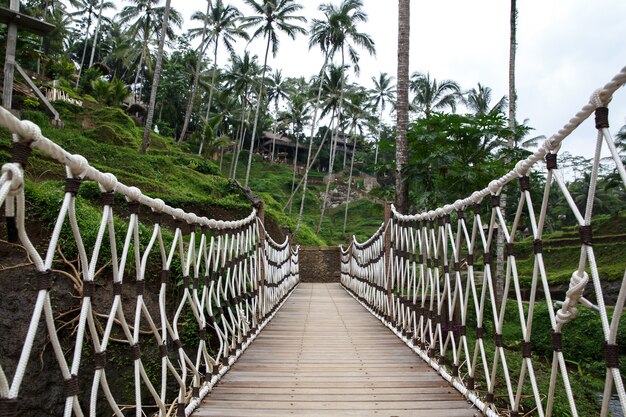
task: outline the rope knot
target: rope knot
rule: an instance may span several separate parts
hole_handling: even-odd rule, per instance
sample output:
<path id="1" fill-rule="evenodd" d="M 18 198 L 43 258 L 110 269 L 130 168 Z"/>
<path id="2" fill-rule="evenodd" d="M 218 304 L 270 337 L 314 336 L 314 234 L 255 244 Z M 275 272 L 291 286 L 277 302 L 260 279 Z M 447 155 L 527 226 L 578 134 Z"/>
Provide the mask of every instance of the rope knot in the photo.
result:
<path id="1" fill-rule="evenodd" d="M 572 275 L 568 290 L 567 289 L 565 300 L 562 306 L 557 312 L 557 322 L 565 324 L 575 319 L 578 315 L 578 310 L 577 306 L 583 295 L 585 287 L 589 281 L 589 275 L 584 271 L 582 277 L 576 270 Z"/>
<path id="2" fill-rule="evenodd" d="M 21 120 L 18 132 L 18 142 L 33 142 L 38 140 L 43 137 L 41 131 L 40 127 L 32 121 L 25 120 Z"/>
<path id="3" fill-rule="evenodd" d="M 193 213 L 186 213 L 184 216 L 184 220 L 190 225 L 197 225 L 199 222 L 199 220 L 197 216 Z"/>
<path id="4" fill-rule="evenodd" d="M 482 201 L 482 197 L 479 191 L 475 191 L 471 196 L 471 201 L 475 204 L 480 204 Z"/>
<path id="5" fill-rule="evenodd" d="M 86 176 L 87 171 L 90 166 L 88 161 L 84 156 L 77 154 L 73 154 L 67 163 L 68 177 L 78 177 L 82 178 Z"/>
<path id="6" fill-rule="evenodd" d="M 8 173 L 11 184 L 9 195 L 15 195 L 17 191 L 23 187 L 24 181 L 23 175 L 23 171 L 19 164 L 20 163 L 7 163 L 2 166 L 2 173 Z"/>
<path id="7" fill-rule="evenodd" d="M 527 160 L 521 160 L 516 164 L 515 168 L 515 172 L 518 176 L 522 177 L 526 176 L 530 167 L 530 165 Z"/>
<path id="8" fill-rule="evenodd" d="M 126 198 L 128 202 L 139 202 L 142 196 L 142 193 L 140 189 L 136 187 L 130 187 L 129 186 L 128 191 Z"/>
<path id="9" fill-rule="evenodd" d="M 113 174 L 109 173 L 105 173 L 102 178 L 100 182 L 101 191 L 106 192 L 113 192 L 116 190 L 118 182 L 117 178 Z"/>
<path id="10" fill-rule="evenodd" d="M 602 89 L 596 89 L 592 94 L 589 101 L 595 108 L 604 107 L 605 105 L 601 97 Z"/>
<path id="11" fill-rule="evenodd" d="M 185 213 L 182 209 L 178 208 L 173 211 L 173 216 L 176 220 L 180 220 L 181 221 L 185 220 Z"/>
<path id="12" fill-rule="evenodd" d="M 158 199 L 154 199 L 154 204 L 152 208 L 152 211 L 156 213 L 162 213 L 165 208 L 165 203 L 163 200 L 156 198 Z"/>
<path id="13" fill-rule="evenodd" d="M 495 180 L 494 180 L 489 183 L 488 188 L 491 193 L 495 195 L 496 194 L 500 191 L 500 185 L 499 181 Z"/>
<path id="14" fill-rule="evenodd" d="M 552 136 L 544 141 L 541 147 L 545 150 L 546 155 L 550 153 L 558 153 L 561 147 L 561 143 L 559 142 L 555 144 L 554 142 L 556 141 L 554 136 Z"/>

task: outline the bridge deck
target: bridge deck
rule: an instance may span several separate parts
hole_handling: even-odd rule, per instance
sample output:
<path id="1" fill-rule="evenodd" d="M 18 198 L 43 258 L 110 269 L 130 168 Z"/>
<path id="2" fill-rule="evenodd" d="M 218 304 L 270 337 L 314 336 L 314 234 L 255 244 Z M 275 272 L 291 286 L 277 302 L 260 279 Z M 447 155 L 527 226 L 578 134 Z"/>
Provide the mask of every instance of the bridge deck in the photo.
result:
<path id="1" fill-rule="evenodd" d="M 473 416 L 482 414 L 470 406 L 460 394 L 411 351 L 337 284 L 300 284 L 276 316 L 203 402 L 193 415 L 197 417 L 218 416 L 224 417 L 243 416 L 417 416 Z"/>

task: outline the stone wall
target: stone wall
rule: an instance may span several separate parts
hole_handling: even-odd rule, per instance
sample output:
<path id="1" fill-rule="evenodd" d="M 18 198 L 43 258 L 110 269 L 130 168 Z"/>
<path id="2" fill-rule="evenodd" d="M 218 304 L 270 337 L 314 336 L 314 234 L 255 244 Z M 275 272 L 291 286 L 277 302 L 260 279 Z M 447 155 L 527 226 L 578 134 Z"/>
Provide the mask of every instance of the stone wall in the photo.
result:
<path id="1" fill-rule="evenodd" d="M 322 283 L 331 282 L 340 282 L 340 249 L 337 247 L 326 247 L 322 248 L 301 248 L 299 257 L 300 265 L 300 275 L 302 282 L 318 282 Z"/>

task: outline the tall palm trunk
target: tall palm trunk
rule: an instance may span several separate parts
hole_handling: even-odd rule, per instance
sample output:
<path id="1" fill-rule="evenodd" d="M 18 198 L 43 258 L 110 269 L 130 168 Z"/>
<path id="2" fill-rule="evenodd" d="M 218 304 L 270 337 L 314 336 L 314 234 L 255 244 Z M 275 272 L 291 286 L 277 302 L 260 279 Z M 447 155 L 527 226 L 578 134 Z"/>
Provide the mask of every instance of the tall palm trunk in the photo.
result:
<path id="1" fill-rule="evenodd" d="M 344 221 L 342 231 L 342 237 L 345 241 L 346 234 L 346 230 L 348 215 L 348 211 L 350 200 L 351 189 L 353 174 L 353 170 L 356 151 L 356 141 L 353 135 L 354 131 L 354 125 L 352 131 L 350 135 L 354 143 L 353 143 L 349 177 L 347 194 L 346 195 L 346 200 L 344 216 Z"/>
<path id="2" fill-rule="evenodd" d="M 241 134 L 236 149 L 236 154 L 234 157 L 233 162 L 231 179 L 236 179 L 238 161 L 239 159 L 240 153 L 244 143 L 245 136 L 247 132 L 247 128 L 245 127 L 245 123 L 249 116 L 248 97 L 248 92 L 247 90 L 244 97 L 243 110 L 242 108 L 241 128 L 240 130 Z"/>
<path id="3" fill-rule="evenodd" d="M 305 174 L 309 173 L 318 157 L 325 144 L 328 137 L 328 132 L 334 129 L 334 121 L 331 120 L 330 126 L 325 132 L 322 138 L 320 145 L 317 150 L 315 154 L 306 167 Z M 304 182 L 304 176 L 292 192 L 287 202 L 283 208 L 284 211 L 291 203 L 293 199 L 302 186 Z"/>
<path id="4" fill-rule="evenodd" d="M 93 40 L 92 49 L 89 64 L 90 68 L 93 64 L 95 56 L 96 47 L 98 39 L 102 18 L 103 6 L 104 0 L 101 0 L 100 3 L 99 12 Z"/>
<path id="5" fill-rule="evenodd" d="M 178 143 L 186 136 L 189 123 L 194 104 L 199 82 L 199 77 L 202 66 L 202 59 L 205 49 L 205 43 L 207 43 L 207 36 L 208 16 L 210 12 L 211 4 L 210 0 L 207 4 L 207 11 L 205 15 L 201 41 L 198 51 L 198 59 L 196 64 L 195 71 L 189 98 L 186 109 L 183 126 L 181 132 Z M 214 60 L 214 66 L 216 63 Z"/>
<path id="6" fill-rule="evenodd" d="M 409 79 L 410 21 L 410 0 L 399 0 L 398 35 L 398 57 L 397 80 L 397 126 L 396 149 L 396 177 L 395 181 L 396 189 L 396 203 L 397 209 L 401 212 L 406 213 L 408 209 L 408 186 L 402 174 L 404 168 L 408 161 L 408 145 L 407 140 L 409 99 L 408 101 Z"/>
<path id="7" fill-rule="evenodd" d="M 510 33 L 509 56 L 509 97 L 508 120 L 508 127 L 512 129 L 516 128 L 516 98 L 515 73 L 516 51 L 517 44 L 516 39 L 517 13 L 516 0 L 511 0 L 510 5 Z M 498 227 L 496 245 L 496 293 L 498 294 L 497 301 L 501 295 L 504 289 L 504 244 L 505 238 L 503 229 Z M 505 214 L 508 200 L 507 194 L 502 191 L 500 202 L 501 211 Z M 511 150 L 514 146 L 514 137 L 512 136 L 507 139 L 507 147 Z M 512 161 L 507 157 L 504 162 L 508 164 Z"/>
<path id="8" fill-rule="evenodd" d="M 379 150 L 379 146 L 381 137 L 382 127 L 382 119 L 383 111 L 382 104 L 379 115 L 378 133 L 378 137 L 376 141 L 375 154 L 375 161 L 374 165 L 376 166 L 378 161 Z"/>
<path id="9" fill-rule="evenodd" d="M 338 113 L 336 117 L 336 124 L 331 138 L 328 167 L 328 171 L 325 191 L 324 194 L 320 211 L 320 216 L 316 230 L 315 232 L 319 234 L 325 213 L 331 182 L 334 182 L 333 177 L 334 163 L 336 155 L 336 151 L 338 136 L 338 131 L 340 127 L 341 121 Z M 335 112 L 333 111 L 331 118 L 331 123 L 335 118 Z"/>
<path id="10" fill-rule="evenodd" d="M 268 38 L 265 52 L 264 63 L 262 72 L 261 83 L 259 90 L 259 94 L 257 98 L 257 102 L 254 121 L 253 130 L 250 143 L 250 152 L 248 158 L 248 162 L 246 172 L 244 187 L 248 186 L 251 167 L 253 155 L 254 143 L 256 135 L 261 104 L 263 99 L 265 78 L 266 73 L 269 50 L 271 42 L 271 38 L 269 35 Z"/>
<path id="11" fill-rule="evenodd" d="M 151 139 L 150 138 L 158 88 L 162 63 L 164 44 L 168 26 L 171 4 L 171 0 L 166 0 L 160 39 L 157 54 L 155 68 L 151 90 L 150 100 L 148 110 L 144 132 L 140 152 L 145 153 L 150 144 Z"/>
<path id="12" fill-rule="evenodd" d="M 147 41 L 144 41 L 144 45 L 142 51 L 140 55 L 140 60 L 138 64 L 137 70 L 134 81 L 133 86 L 136 87 L 139 82 L 139 80 L 143 65 L 144 61 L 145 51 L 147 47 Z M 135 92 L 135 101 L 139 102 L 140 100 L 141 102 L 141 87 L 139 95 Z"/>
<path id="13" fill-rule="evenodd" d="M 309 137 L 309 145 L 307 159 L 307 164 L 303 180 L 303 188 L 299 213 L 294 233 L 294 237 L 297 236 L 302 219 L 305 200 L 308 180 L 313 142 L 321 100 L 322 90 L 323 76 L 327 68 L 329 56 L 326 53 L 324 61 L 320 74 L 319 84 L 314 113 L 312 121 L 311 130 Z M 293 199 L 293 193 L 291 197 Z"/>
<path id="14" fill-rule="evenodd" d="M 43 18 L 44 23 L 47 19 L 47 13 L 49 4 L 49 0 L 44 0 Z M 41 55 L 37 55 L 36 68 L 36 72 L 37 74 L 41 74 Z M 43 50 L 44 37 L 42 35 L 39 39 L 39 50 Z"/>
<path id="15" fill-rule="evenodd" d="M 339 131 L 341 125 L 341 121 L 343 113 L 344 85 L 344 79 L 345 63 L 344 50 L 342 46 L 341 53 L 340 89 L 339 105 L 337 115 L 338 120 L 336 130 L 334 145 L 332 148 L 331 157 L 329 164 L 329 170 L 328 174 L 332 177 L 334 166 L 334 162 L 336 154 Z M 321 229 L 321 225 L 325 216 L 326 204 L 328 197 L 331 182 L 329 177 L 329 181 L 327 182 L 321 210 L 320 217 L 317 227 L 317 233 L 319 233 Z M 344 157 L 345 155 L 345 143 L 344 145 Z M 345 157 L 344 159 L 344 169 L 345 167 Z"/>
<path id="16" fill-rule="evenodd" d="M 83 50 L 81 57 L 81 61 L 79 70 L 75 86 L 78 87 L 81 77 L 83 70 L 84 63 L 88 44 L 90 27 L 91 25 L 91 8 L 89 8 L 88 11 L 88 15 L 87 24 L 84 43 Z"/>
<path id="17" fill-rule="evenodd" d="M 276 101 L 275 104 L 276 120 L 274 124 L 273 133 L 272 144 L 271 159 L 272 163 L 274 161 L 275 149 L 275 138 L 277 133 L 278 123 L 278 101 Z"/>
<path id="18" fill-rule="evenodd" d="M 217 61 L 218 43 L 219 39 L 216 37 L 215 41 L 214 52 L 214 67 L 212 73 L 211 83 L 210 87 L 209 98 L 205 115 L 205 123 L 208 123 L 215 87 L 215 82 L 217 71 Z M 206 138 L 205 132 L 203 128 L 202 136 L 202 140 L 199 154 L 201 154 Z"/>
<path id="19" fill-rule="evenodd" d="M 293 194 L 295 185 L 296 174 L 297 170 L 298 155 L 299 143 L 299 136 L 300 135 L 296 134 L 296 142 L 295 153 L 293 161 L 293 172 L 291 190 L 291 194 Z M 293 214 L 292 213 L 292 199 L 290 199 L 289 206 L 289 215 Z"/>

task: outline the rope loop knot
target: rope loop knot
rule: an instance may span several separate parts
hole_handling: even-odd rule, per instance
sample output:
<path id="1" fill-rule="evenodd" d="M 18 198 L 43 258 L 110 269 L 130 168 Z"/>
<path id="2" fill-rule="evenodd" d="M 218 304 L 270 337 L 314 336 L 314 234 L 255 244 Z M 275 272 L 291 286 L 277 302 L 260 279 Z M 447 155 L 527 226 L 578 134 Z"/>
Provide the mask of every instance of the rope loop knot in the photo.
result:
<path id="1" fill-rule="evenodd" d="M 7 163 L 2 166 L 2 174 L 8 173 L 8 178 L 11 184 L 9 195 L 14 195 L 23 187 L 24 181 L 23 170 L 18 162 L 11 163 Z"/>
<path id="2" fill-rule="evenodd" d="M 589 281 L 589 276 L 585 271 L 581 277 L 578 271 L 574 271 L 571 278 L 568 290 L 567 289 L 565 300 L 561 308 L 557 312 L 557 323 L 565 324 L 573 320 L 577 317 L 579 312 L 577 306 L 583 295 L 585 287 Z"/>

